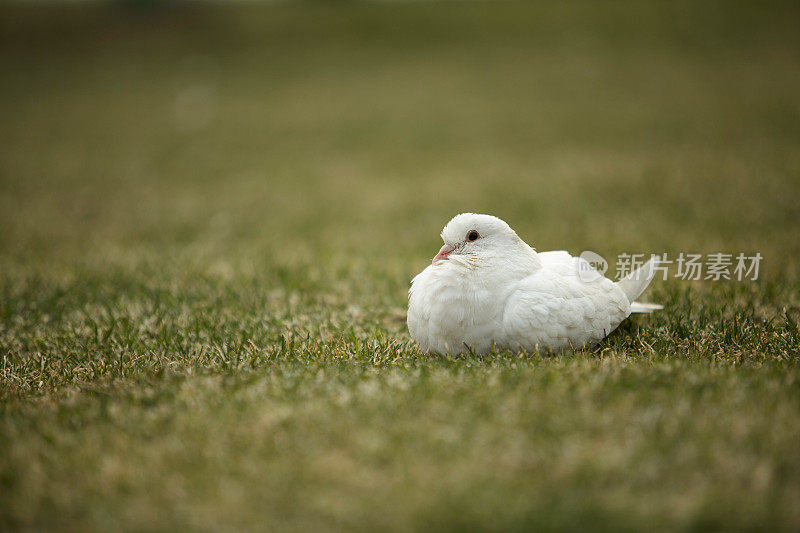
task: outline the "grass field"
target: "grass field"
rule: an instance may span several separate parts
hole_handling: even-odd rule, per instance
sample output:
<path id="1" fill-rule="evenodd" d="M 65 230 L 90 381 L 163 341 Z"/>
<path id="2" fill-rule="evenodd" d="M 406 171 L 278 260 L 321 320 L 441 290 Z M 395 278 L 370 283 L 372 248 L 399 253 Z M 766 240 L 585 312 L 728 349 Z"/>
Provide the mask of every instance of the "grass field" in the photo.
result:
<path id="1" fill-rule="evenodd" d="M 0 530 L 406 530 L 415 529 L 798 530 L 800 517 L 800 9 L 797 4 L 556 2 L 534 4 L 317 4 L 112 10 L 100 7 L 0 7 Z M 656 280 L 646 296 L 665 305 L 663 313 L 630 320 L 594 351 L 550 355 L 428 356 L 415 350 L 403 321 L 408 284 L 442 245 L 437 234 L 450 217 L 465 210 L 500 215 L 537 249 L 592 250 L 610 258 L 624 253 L 761 253 L 764 257 L 757 282 Z"/>

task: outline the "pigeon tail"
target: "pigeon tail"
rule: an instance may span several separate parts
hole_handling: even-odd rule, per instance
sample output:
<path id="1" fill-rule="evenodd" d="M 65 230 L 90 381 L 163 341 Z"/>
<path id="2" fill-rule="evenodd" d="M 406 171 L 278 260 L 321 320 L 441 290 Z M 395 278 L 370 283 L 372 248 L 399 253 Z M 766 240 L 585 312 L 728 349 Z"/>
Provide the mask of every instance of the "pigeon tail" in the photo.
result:
<path id="1" fill-rule="evenodd" d="M 637 302 L 633 302 L 631 305 L 631 313 L 637 313 L 648 314 L 658 310 L 664 309 L 662 305 L 649 303 Z"/>
<path id="2" fill-rule="evenodd" d="M 638 269 L 632 272 L 616 283 L 622 290 L 631 304 L 631 313 L 649 313 L 662 307 L 655 304 L 643 304 L 635 301 L 646 289 L 655 275 L 657 266 L 660 264 L 660 256 L 653 255 L 648 262 Z"/>

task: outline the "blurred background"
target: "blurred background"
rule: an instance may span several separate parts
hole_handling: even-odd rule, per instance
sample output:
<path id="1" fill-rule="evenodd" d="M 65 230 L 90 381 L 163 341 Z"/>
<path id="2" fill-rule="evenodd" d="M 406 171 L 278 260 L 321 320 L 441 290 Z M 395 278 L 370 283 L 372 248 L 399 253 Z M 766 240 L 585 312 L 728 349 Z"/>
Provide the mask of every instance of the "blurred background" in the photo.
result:
<path id="1" fill-rule="evenodd" d="M 458 211 L 486 212 L 502 217 L 537 249 L 593 250 L 611 259 L 621 252 L 765 252 L 765 272 L 796 279 L 800 204 L 800 8 L 797 3 L 690 2 L 246 3 L 241 4 L 125 2 L 111 4 L 3 5 L 0 10 L 0 245 L 5 268 L 105 265 L 170 264 L 221 272 L 340 259 L 343 265 L 384 257 L 394 262 L 399 287 L 439 249 L 439 229 Z"/>
<path id="2" fill-rule="evenodd" d="M 590 523 L 613 530 L 797 529 L 800 522 L 800 357 L 800 2 L 580 1 L 567 2 L 244 2 L 0 3 L 0 530 L 441 529 L 531 530 L 582 529 Z M 431 356 L 415 350 L 404 324 L 409 280 L 428 265 L 441 244 L 439 231 L 452 216 L 465 210 L 498 215 L 538 250 L 593 251 L 612 261 L 620 253 L 762 254 L 758 282 L 657 280 L 644 296 L 665 305 L 664 312 L 627 321 L 596 350 L 548 357 L 503 353 L 482 359 Z"/>

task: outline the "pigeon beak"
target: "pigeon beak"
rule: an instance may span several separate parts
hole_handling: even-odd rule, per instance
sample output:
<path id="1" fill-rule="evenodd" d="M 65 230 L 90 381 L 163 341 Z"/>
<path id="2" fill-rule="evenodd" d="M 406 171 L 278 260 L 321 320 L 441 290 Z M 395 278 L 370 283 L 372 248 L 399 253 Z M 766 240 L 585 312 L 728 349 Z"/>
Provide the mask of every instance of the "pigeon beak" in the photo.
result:
<path id="1" fill-rule="evenodd" d="M 454 247 L 449 245 L 445 244 L 440 249 L 436 256 L 432 259 L 432 264 L 436 264 L 439 261 L 443 260 L 447 260 L 449 255 L 454 249 Z"/>

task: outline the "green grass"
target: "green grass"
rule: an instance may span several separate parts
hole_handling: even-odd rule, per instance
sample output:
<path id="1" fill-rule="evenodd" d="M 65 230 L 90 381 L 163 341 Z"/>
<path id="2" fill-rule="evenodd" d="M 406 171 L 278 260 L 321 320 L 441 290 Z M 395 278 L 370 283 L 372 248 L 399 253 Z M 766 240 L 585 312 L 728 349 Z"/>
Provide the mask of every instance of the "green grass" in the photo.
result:
<path id="1" fill-rule="evenodd" d="M 0 529 L 112 530 L 567 529 L 799 529 L 800 521 L 800 34 L 795 4 L 569 2 L 562 4 L 318 4 L 117 10 L 95 7 L 1 7 L 0 12 L 0 437 Z M 428 356 L 416 350 L 403 323 L 408 283 L 440 247 L 438 232 L 451 216 L 464 210 L 500 215 L 537 249 L 592 250 L 611 258 L 622 252 L 760 252 L 764 257 L 758 282 L 656 281 L 647 294 L 666 310 L 630 320 L 595 350 L 546 356 L 500 353 L 481 358 Z"/>

